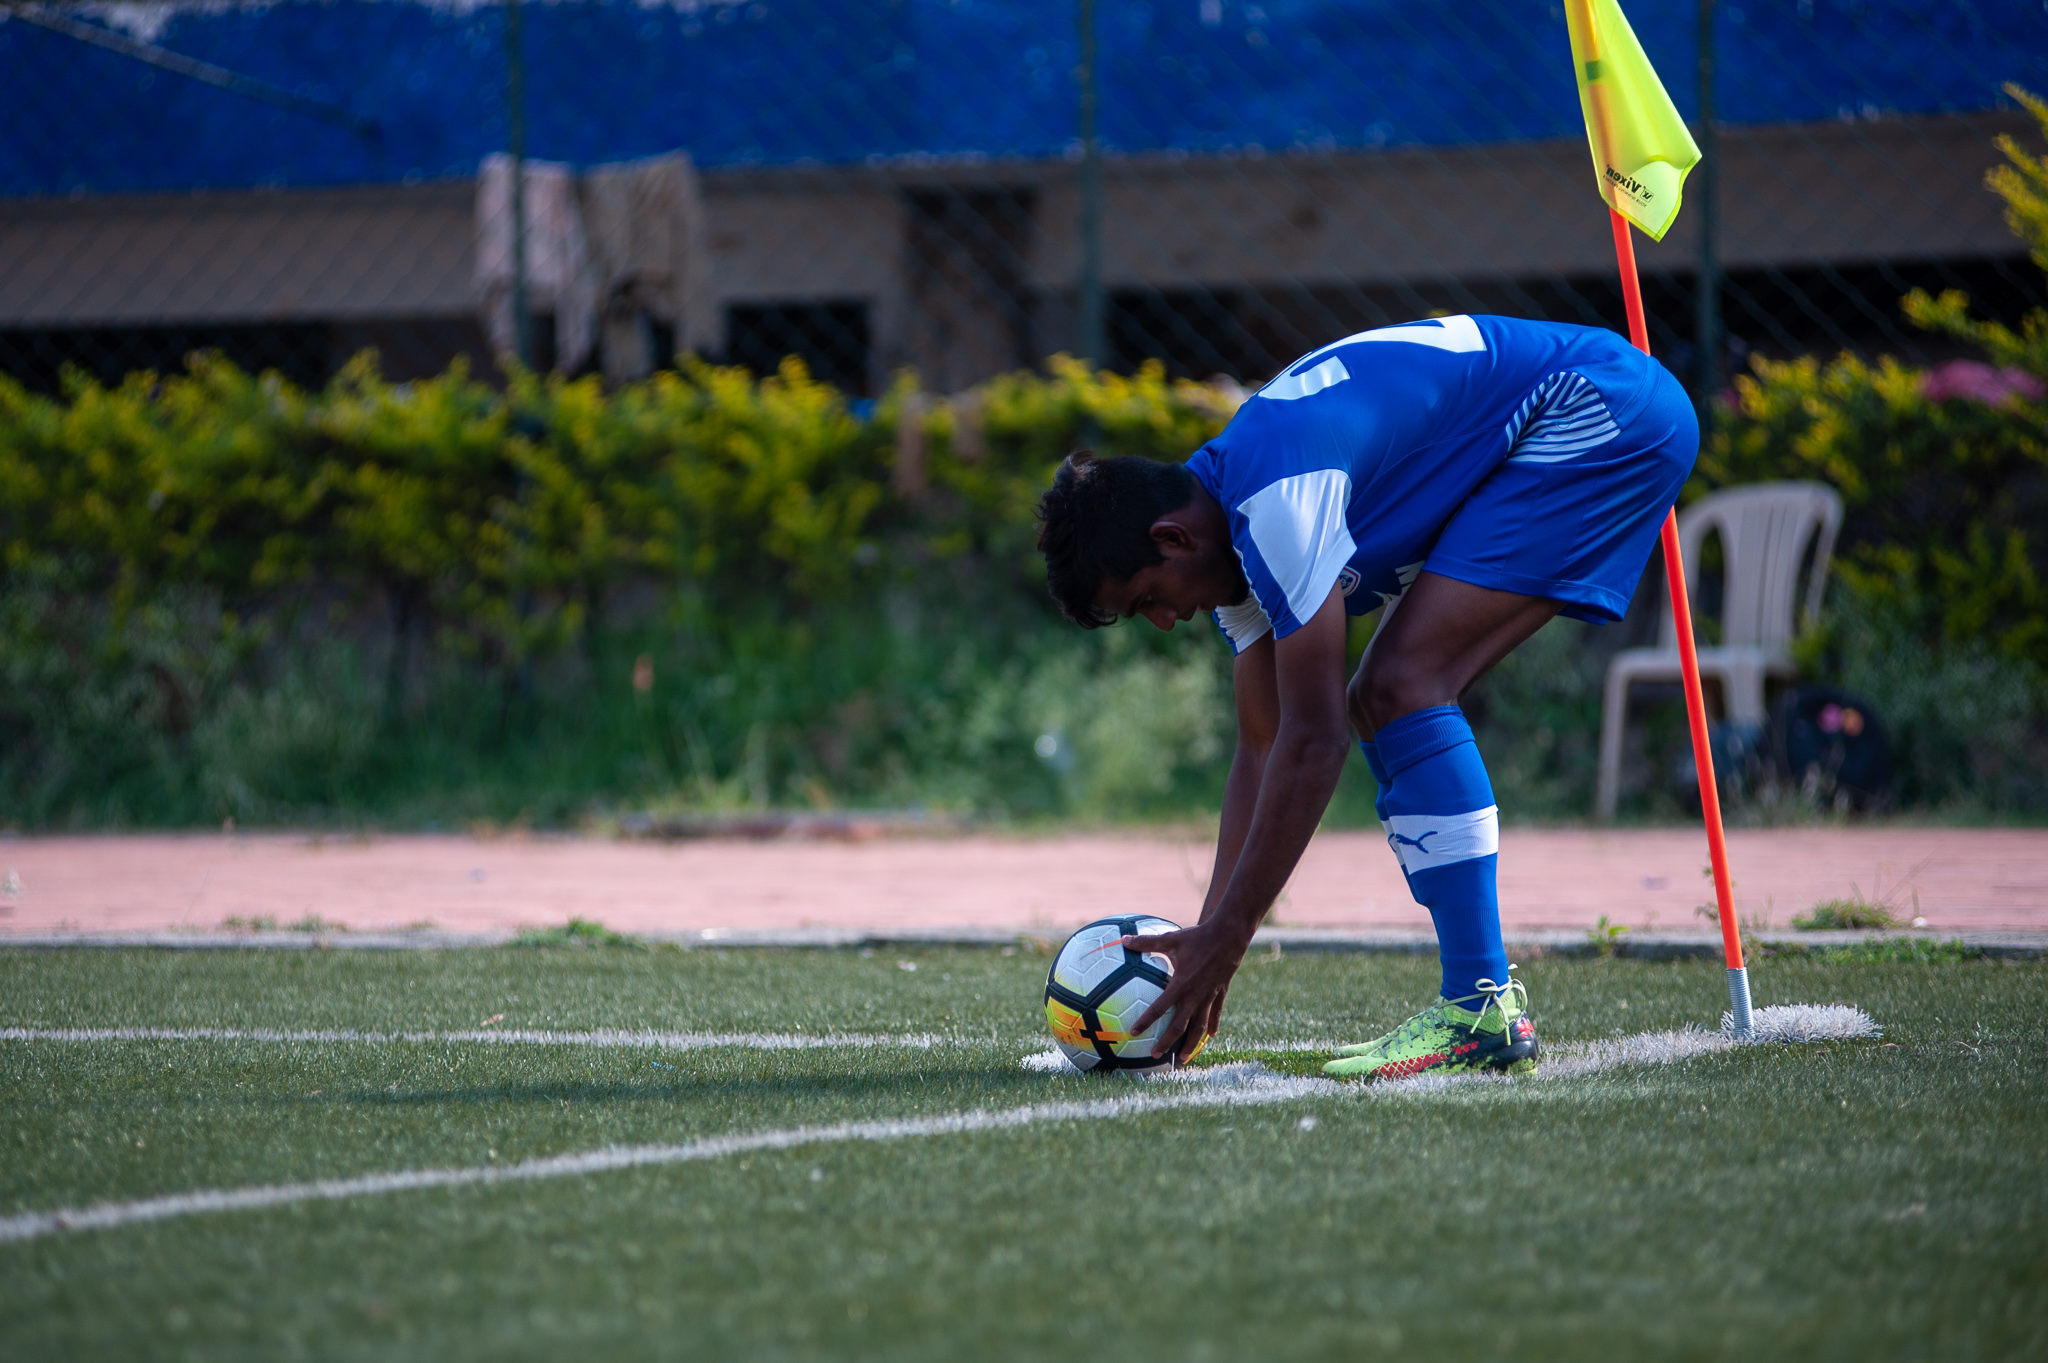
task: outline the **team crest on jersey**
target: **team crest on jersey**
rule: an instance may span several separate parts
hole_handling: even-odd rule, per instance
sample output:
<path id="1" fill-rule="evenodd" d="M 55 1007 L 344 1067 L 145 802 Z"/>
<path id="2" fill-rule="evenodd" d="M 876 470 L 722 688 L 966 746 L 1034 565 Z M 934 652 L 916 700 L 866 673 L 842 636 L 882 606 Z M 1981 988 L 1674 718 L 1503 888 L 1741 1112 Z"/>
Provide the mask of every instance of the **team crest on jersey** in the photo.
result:
<path id="1" fill-rule="evenodd" d="M 1361 576 L 1357 570 L 1348 565 L 1340 569 L 1337 582 L 1342 594 L 1347 597 L 1353 594 L 1361 580 Z"/>

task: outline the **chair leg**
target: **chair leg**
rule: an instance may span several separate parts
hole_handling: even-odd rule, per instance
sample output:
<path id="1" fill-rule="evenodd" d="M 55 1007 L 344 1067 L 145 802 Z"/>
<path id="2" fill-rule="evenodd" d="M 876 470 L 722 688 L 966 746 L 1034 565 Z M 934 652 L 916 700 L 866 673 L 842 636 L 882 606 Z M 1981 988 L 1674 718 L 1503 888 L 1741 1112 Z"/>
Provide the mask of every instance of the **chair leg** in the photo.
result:
<path id="1" fill-rule="evenodd" d="M 1725 710 L 1731 725 L 1760 731 L 1767 717 L 1764 703 L 1765 669 L 1761 661 L 1744 660 L 1729 665 L 1723 676 Z"/>
<path id="2" fill-rule="evenodd" d="M 1615 669 L 1608 672 L 1603 703 L 1601 738 L 1597 773 L 1596 818 L 1601 822 L 1612 822 L 1617 810 L 1622 747 L 1626 717 L 1627 696 L 1630 678 L 1625 671 Z"/>

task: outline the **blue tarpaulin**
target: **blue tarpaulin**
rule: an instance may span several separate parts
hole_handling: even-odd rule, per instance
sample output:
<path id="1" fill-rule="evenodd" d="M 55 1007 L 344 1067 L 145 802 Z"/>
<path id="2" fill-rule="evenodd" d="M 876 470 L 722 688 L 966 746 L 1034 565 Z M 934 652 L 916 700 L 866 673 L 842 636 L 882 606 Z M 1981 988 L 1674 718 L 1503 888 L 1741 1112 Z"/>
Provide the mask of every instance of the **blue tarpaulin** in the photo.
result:
<path id="1" fill-rule="evenodd" d="M 1073 6 L 1013 0 L 684 0 L 528 2 L 524 7 L 529 155 L 585 165 L 684 148 L 702 165 L 842 163 L 901 158 L 1058 157 L 1074 147 L 1076 38 Z M 504 8 L 391 0 L 285 0 L 273 4 L 107 7 L 104 22 L 130 22 L 122 32 L 373 119 L 371 135 L 249 100 L 14 19 L 0 21 L 0 194 L 19 196 L 281 185 L 330 185 L 472 175 L 482 155 L 507 147 Z M 1098 0 L 1104 144 L 1114 153 L 1345 149 L 1577 136 L 1580 129 L 1561 8 L 1549 0 Z M 2004 80 L 2048 91 L 2048 16 L 2039 0 L 1751 0 L 1721 3 L 1717 32 L 1719 117 L 1740 124 L 1980 110 L 1999 104 Z M 1630 16 L 1682 111 L 1697 109 L 1695 0 L 1637 0 Z"/>

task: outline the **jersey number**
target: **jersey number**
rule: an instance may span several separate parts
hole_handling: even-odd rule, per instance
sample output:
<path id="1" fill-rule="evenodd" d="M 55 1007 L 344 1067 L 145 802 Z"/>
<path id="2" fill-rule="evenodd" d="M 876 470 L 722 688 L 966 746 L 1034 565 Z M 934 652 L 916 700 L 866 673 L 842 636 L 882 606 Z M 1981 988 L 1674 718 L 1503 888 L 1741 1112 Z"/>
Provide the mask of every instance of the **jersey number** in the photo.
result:
<path id="1" fill-rule="evenodd" d="M 1319 357 L 1347 345 L 1377 342 L 1413 344 L 1455 353 L 1485 352 L 1484 337 L 1470 316 L 1457 315 L 1423 322 L 1380 328 L 1352 335 L 1308 354 L 1264 387 L 1254 396 L 1287 402 L 1310 396 L 1351 378 L 1341 359 L 1335 356 L 1317 362 Z"/>

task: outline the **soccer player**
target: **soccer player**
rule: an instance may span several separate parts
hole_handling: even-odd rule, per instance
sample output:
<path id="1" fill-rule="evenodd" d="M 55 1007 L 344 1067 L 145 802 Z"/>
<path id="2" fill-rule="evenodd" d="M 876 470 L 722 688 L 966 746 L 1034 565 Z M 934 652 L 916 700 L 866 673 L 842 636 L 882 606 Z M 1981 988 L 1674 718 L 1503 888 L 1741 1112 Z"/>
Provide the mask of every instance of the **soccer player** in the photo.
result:
<path id="1" fill-rule="evenodd" d="M 1143 941 L 1174 961 L 1173 982 L 1138 1026 L 1174 1010 L 1161 1043 L 1183 1063 L 1216 1031 L 1227 992 L 1255 930 L 1292 872 L 1332 797 L 1353 731 L 1378 782 L 1377 812 L 1415 898 L 1432 913 L 1441 949 L 1441 999 L 1384 1037 L 1340 1050 L 1329 1074 L 1383 1079 L 1432 1071 L 1533 1069 L 1540 1044 L 1504 952 L 1496 896 L 1498 818 L 1488 774 L 1458 701 L 1481 675 L 1558 613 L 1603 624 L 1622 618 L 1666 515 L 1697 456 L 1698 426 L 1686 394 L 1663 367 L 1606 330 L 1487 316 L 1453 316 L 1356 334 L 1303 356 L 1246 401 L 1223 431 L 1182 465 L 1076 453 L 1063 463 L 1039 507 L 1050 590 L 1069 619 L 1089 629 L 1140 616 L 1164 630 L 1207 610 L 1233 645 L 1238 742 L 1226 783 L 1213 874 L 1197 926 Z M 1345 684 L 1346 616 L 1385 610 L 1357 673 Z"/>

